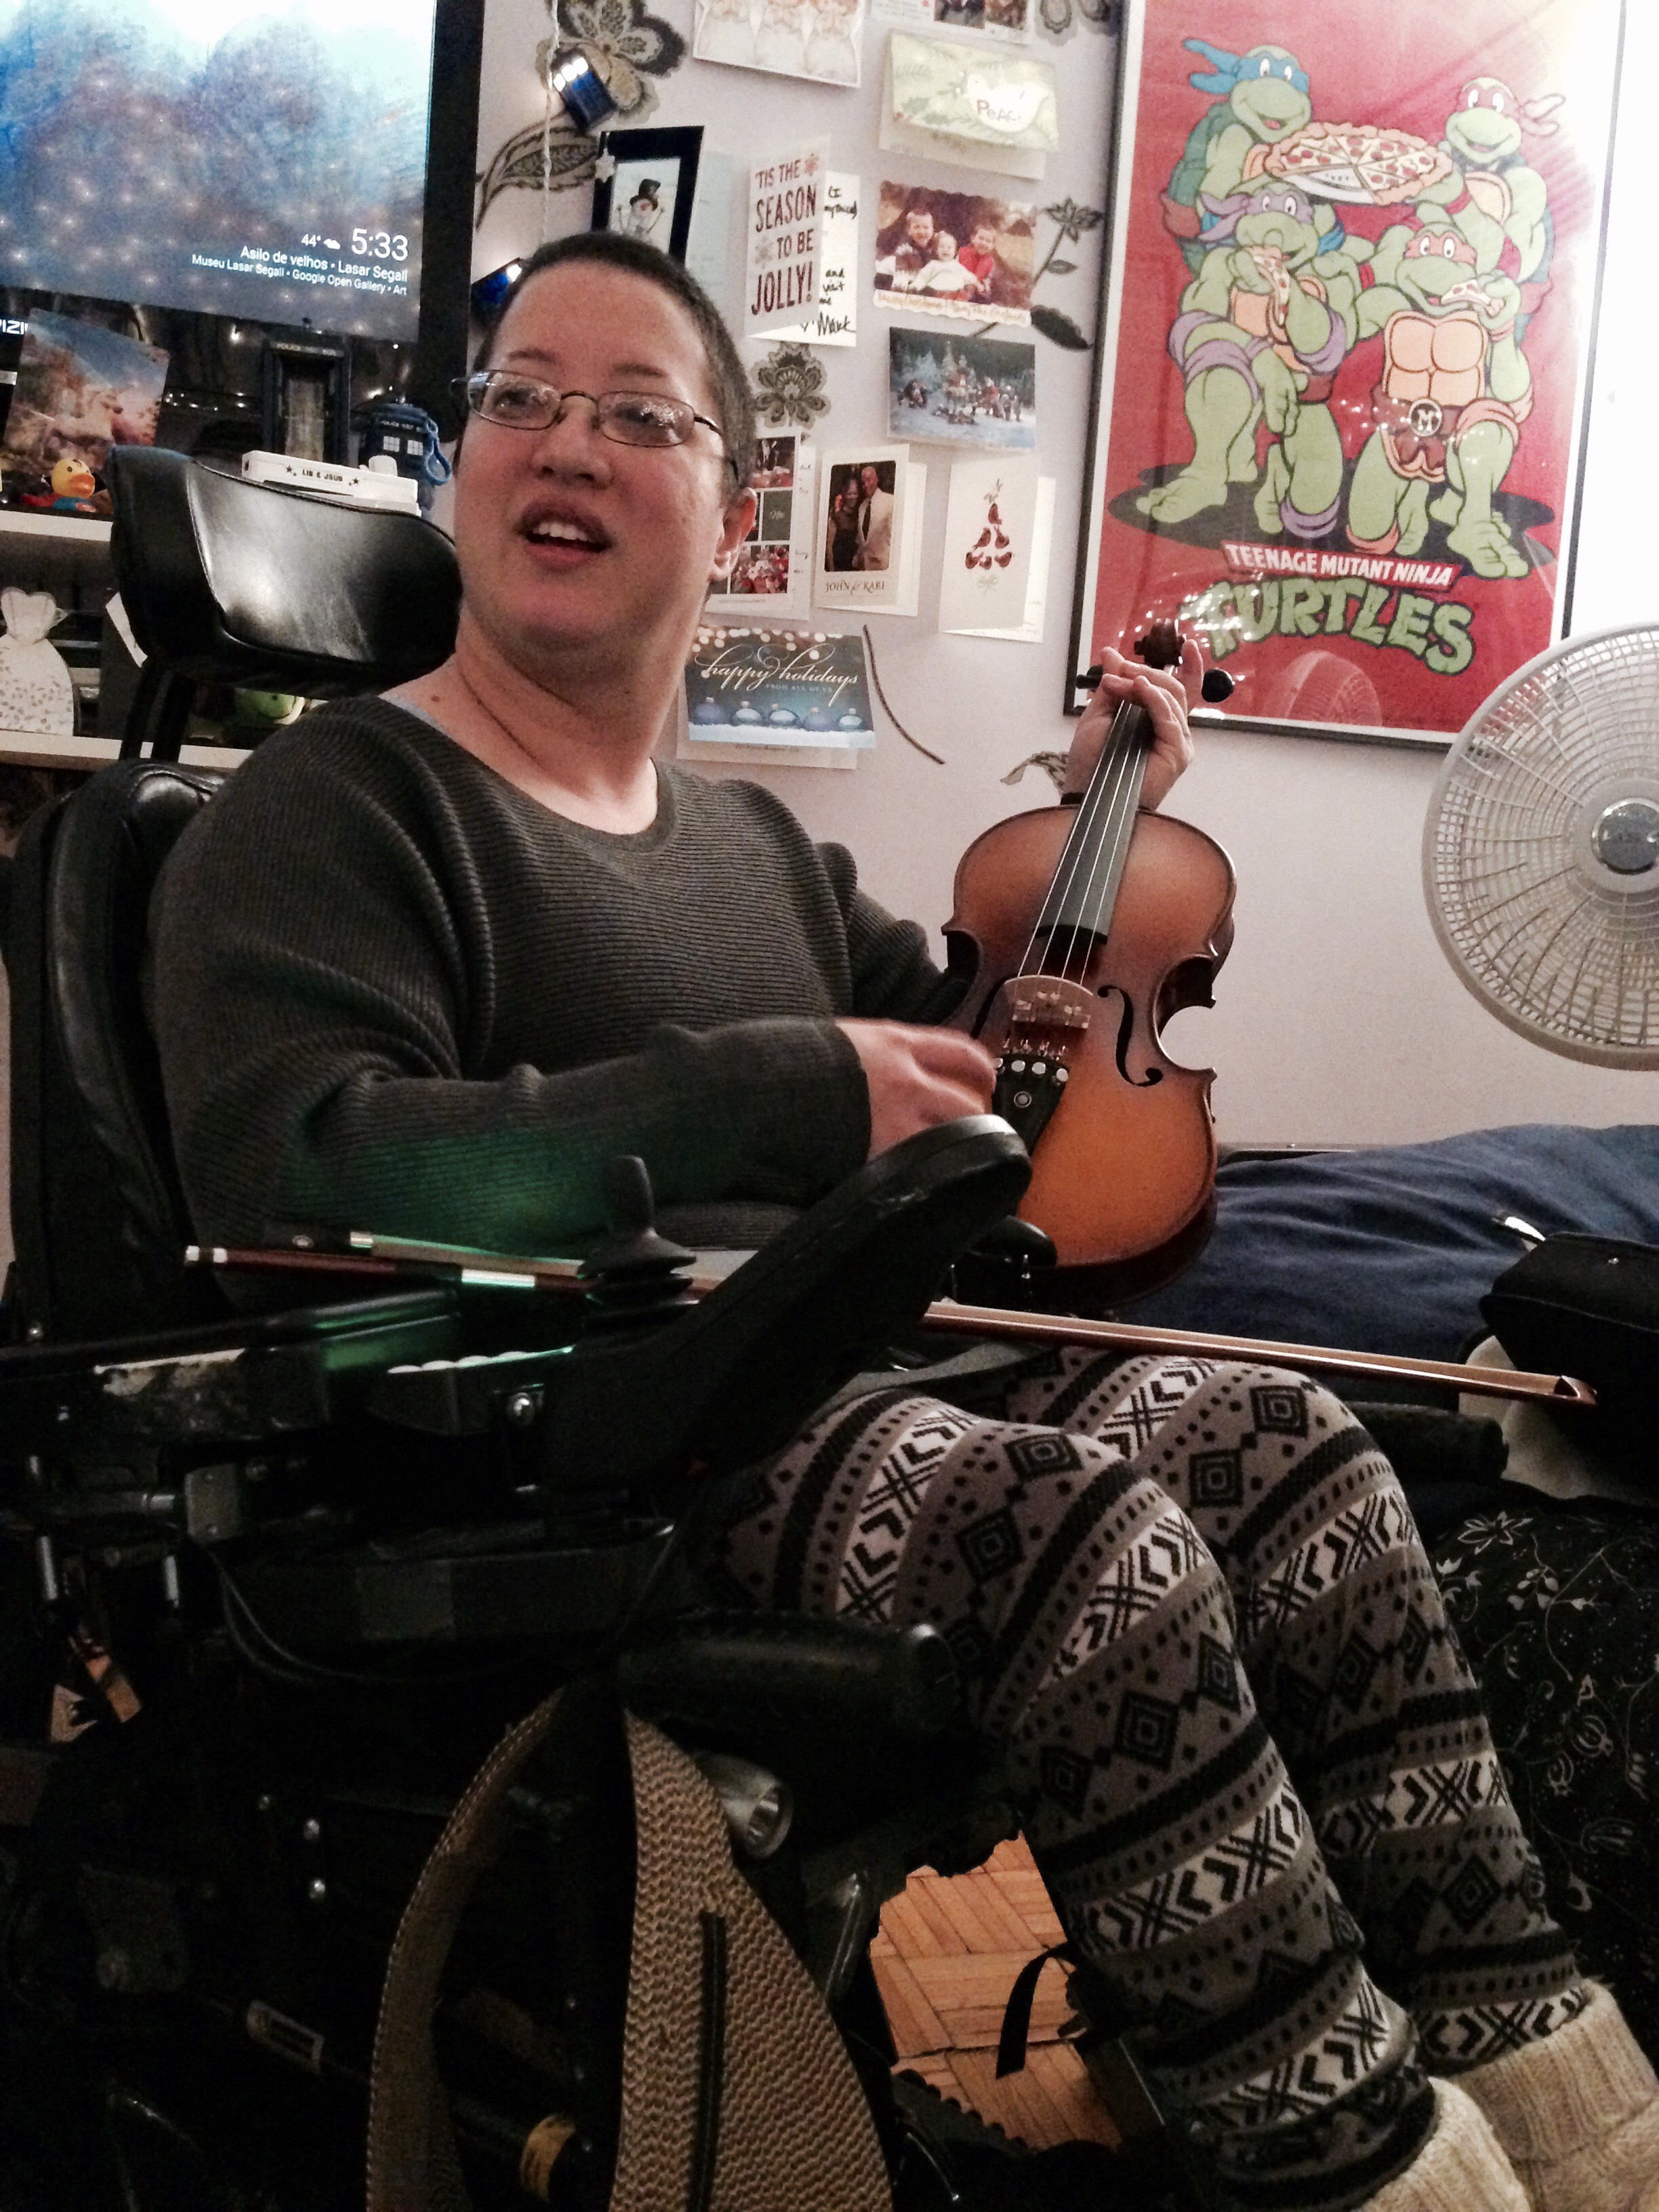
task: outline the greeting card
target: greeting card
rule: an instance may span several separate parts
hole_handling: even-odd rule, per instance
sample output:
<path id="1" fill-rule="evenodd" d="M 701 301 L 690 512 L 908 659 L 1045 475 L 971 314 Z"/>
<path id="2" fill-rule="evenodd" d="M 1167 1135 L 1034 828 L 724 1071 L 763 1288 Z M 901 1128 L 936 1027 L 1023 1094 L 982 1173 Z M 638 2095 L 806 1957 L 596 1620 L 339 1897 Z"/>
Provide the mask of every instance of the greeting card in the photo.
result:
<path id="1" fill-rule="evenodd" d="M 958 461 L 952 465 L 945 532 L 939 627 L 944 632 L 1017 628 L 1024 622 L 1035 531 L 1038 466 L 1033 455 L 1006 454 Z"/>

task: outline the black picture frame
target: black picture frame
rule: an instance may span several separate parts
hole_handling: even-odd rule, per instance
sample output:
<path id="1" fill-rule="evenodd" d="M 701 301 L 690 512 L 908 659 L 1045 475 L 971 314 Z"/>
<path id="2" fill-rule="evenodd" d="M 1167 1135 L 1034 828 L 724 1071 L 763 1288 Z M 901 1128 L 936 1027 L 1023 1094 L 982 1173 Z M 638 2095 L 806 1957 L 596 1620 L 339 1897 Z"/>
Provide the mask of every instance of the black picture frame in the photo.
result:
<path id="1" fill-rule="evenodd" d="M 680 128 L 607 132 L 601 136 L 599 165 L 607 173 L 596 178 L 591 229 L 628 231 L 660 246 L 671 258 L 684 263 L 690 229 L 702 135 L 702 125 Z M 656 224 L 640 230 L 624 221 L 623 210 L 638 201 L 639 193 L 618 199 L 617 182 L 655 182 L 658 199 L 672 176 L 673 193 L 665 239 Z M 664 172 L 661 177 L 644 178 L 646 167 Z"/>

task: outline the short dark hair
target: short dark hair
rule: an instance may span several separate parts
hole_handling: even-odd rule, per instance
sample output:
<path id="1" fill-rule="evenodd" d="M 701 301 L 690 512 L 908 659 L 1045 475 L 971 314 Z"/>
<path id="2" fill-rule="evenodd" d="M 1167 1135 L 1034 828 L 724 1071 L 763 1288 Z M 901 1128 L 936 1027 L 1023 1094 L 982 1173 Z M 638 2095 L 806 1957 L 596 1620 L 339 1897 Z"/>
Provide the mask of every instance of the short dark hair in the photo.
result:
<path id="1" fill-rule="evenodd" d="M 489 367 L 500 327 L 509 308 L 526 284 L 543 270 L 571 263 L 592 263 L 642 277 L 684 306 L 697 329 L 714 395 L 716 413 L 739 489 L 747 485 L 754 465 L 755 410 L 746 371 L 722 314 L 703 289 L 678 262 L 647 242 L 622 233 L 598 231 L 575 234 L 541 246 L 527 258 L 484 330 L 473 363 L 475 373 Z"/>

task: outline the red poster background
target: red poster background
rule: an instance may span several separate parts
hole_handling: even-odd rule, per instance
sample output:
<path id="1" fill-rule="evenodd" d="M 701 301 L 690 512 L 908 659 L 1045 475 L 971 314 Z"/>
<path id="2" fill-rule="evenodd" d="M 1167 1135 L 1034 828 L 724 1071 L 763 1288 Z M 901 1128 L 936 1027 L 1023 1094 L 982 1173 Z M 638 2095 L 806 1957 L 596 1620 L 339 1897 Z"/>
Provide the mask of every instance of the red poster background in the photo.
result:
<path id="1" fill-rule="evenodd" d="M 1222 542 L 1279 550 L 1253 556 L 1255 580 L 1305 550 L 1292 535 L 1265 536 L 1254 516 L 1255 485 L 1235 486 L 1228 508 L 1163 529 L 1133 511 L 1134 495 L 1193 455 L 1181 376 L 1166 343 L 1192 276 L 1160 204 L 1192 130 L 1217 97 L 1188 83 L 1212 66 L 1182 42 L 1194 36 L 1237 56 L 1260 44 L 1287 48 L 1306 72 L 1316 120 L 1405 128 L 1437 146 L 1465 85 L 1476 76 L 1502 78 L 1522 104 L 1563 94 L 1553 134 L 1526 129 L 1522 155 L 1545 179 L 1554 232 L 1546 290 L 1523 334 L 1534 399 L 1503 487 L 1516 543 L 1532 562 L 1526 577 L 1483 580 L 1445 549 L 1443 527 L 1434 526 L 1413 566 L 1454 564 L 1453 580 L 1432 585 L 1396 574 L 1389 598 L 1369 627 L 1388 631 L 1401 587 L 1466 607 L 1473 657 L 1461 673 L 1437 673 L 1405 645 L 1367 643 L 1344 632 L 1303 631 L 1241 642 L 1224 596 L 1211 593 L 1196 628 L 1238 684 L 1229 714 L 1311 726 L 1453 734 L 1503 678 L 1553 641 L 1576 486 L 1577 412 L 1596 282 L 1599 199 L 1613 67 L 1608 10 L 1566 0 L 1393 0 L 1386 10 L 1302 0 L 1145 0 L 1139 83 L 1125 86 L 1122 127 L 1135 134 L 1130 184 L 1114 216 L 1127 233 L 1110 382 L 1103 392 L 1094 466 L 1106 474 L 1085 663 L 1109 644 L 1127 652 L 1151 617 L 1188 611 L 1213 584 L 1250 591 L 1251 572 Z M 1340 368 L 1330 401 L 1346 455 L 1342 511 L 1302 574 L 1329 580 L 1355 572 L 1345 529 L 1348 477 L 1372 427 L 1370 393 L 1382 370 L 1382 339 L 1360 338 Z M 1390 223 L 1413 220 L 1412 208 L 1342 205 L 1336 210 L 1348 234 L 1377 239 Z M 1252 594 L 1243 607 L 1248 628 L 1273 618 L 1273 600 Z M 1265 426 L 1256 432 L 1259 460 L 1269 442 Z"/>

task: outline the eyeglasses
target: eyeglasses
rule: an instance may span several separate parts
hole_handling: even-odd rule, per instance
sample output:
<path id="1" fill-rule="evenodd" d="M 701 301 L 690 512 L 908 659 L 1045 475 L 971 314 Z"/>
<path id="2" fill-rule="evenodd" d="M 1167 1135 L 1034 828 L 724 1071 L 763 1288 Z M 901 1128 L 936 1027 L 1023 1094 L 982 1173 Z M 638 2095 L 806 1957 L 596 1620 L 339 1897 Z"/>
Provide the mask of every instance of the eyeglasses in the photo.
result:
<path id="1" fill-rule="evenodd" d="M 507 371 L 484 371 L 455 380 L 453 390 L 464 398 L 471 412 L 494 424 L 528 431 L 540 431 L 559 422 L 569 399 L 587 398 L 593 409 L 595 427 L 608 440 L 628 446 L 660 448 L 684 445 L 699 423 L 723 438 L 720 426 L 684 402 L 663 394 L 618 392 L 595 393 L 561 391 L 544 382 Z M 723 458 L 736 475 L 735 463 L 723 451 Z"/>

